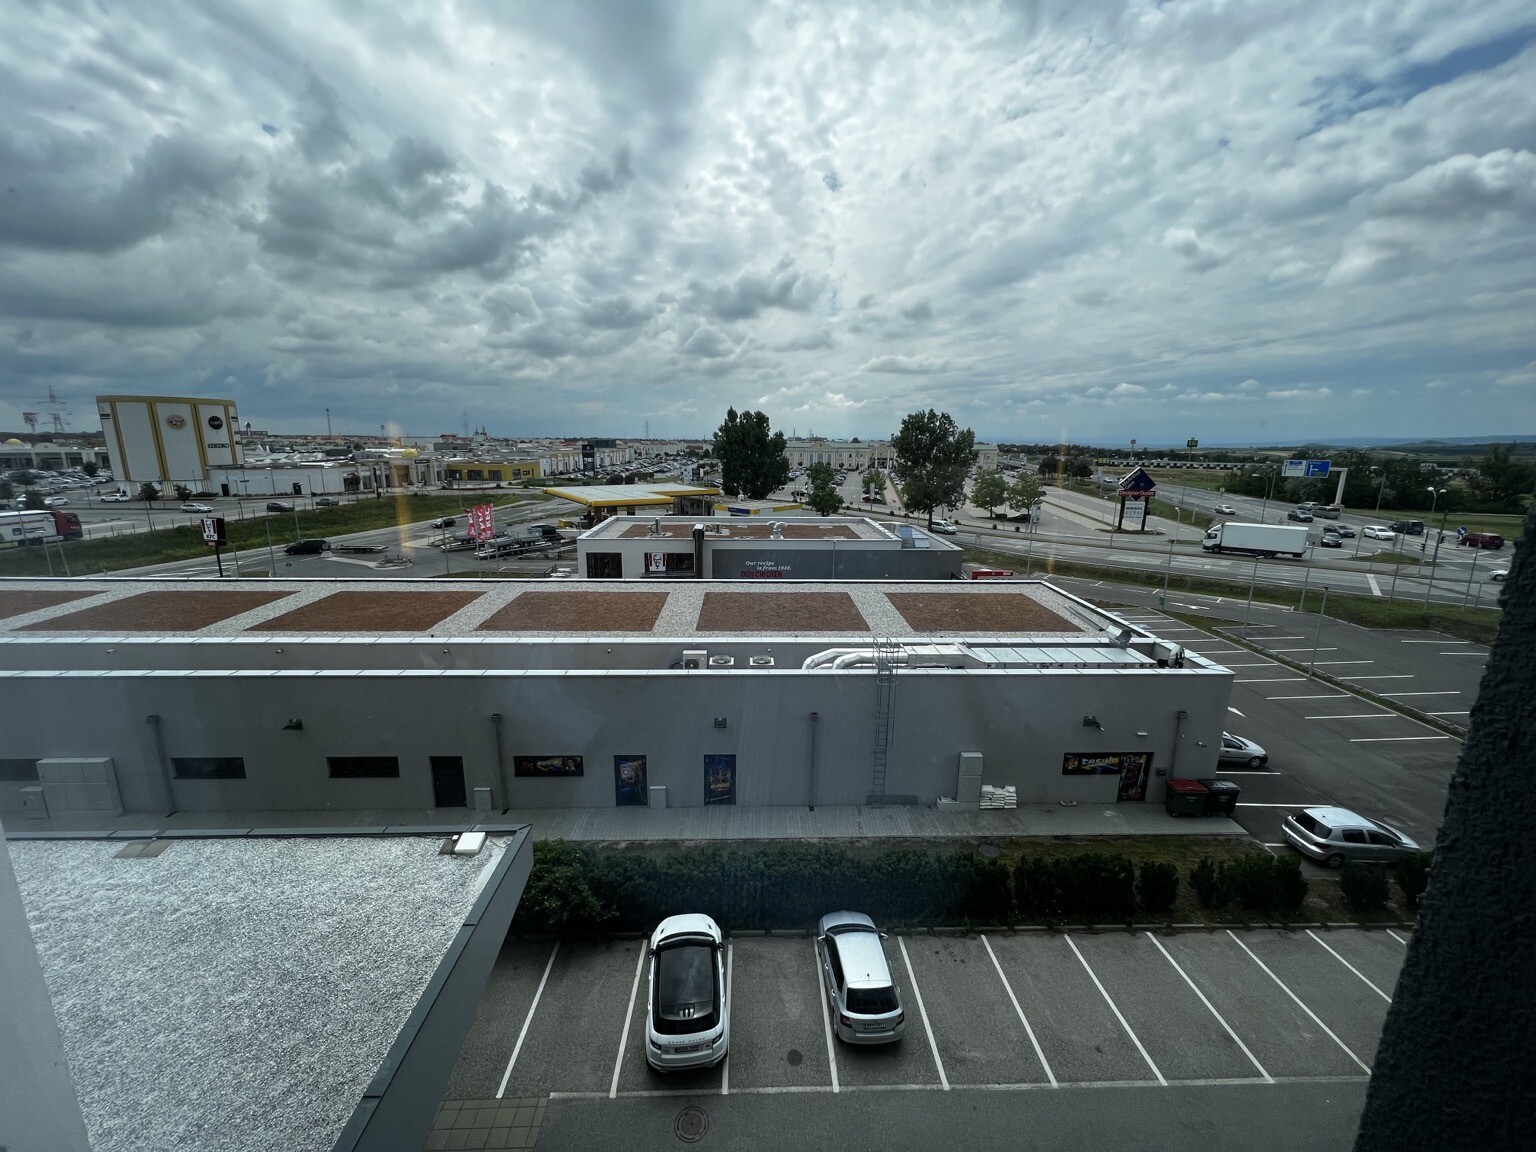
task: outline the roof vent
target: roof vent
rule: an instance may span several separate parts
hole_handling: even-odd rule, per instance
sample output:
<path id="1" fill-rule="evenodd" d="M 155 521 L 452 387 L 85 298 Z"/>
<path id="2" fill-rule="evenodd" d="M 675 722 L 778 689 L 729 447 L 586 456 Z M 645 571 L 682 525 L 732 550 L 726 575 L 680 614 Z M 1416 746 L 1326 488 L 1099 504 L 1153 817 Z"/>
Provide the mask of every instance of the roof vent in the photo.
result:
<path id="1" fill-rule="evenodd" d="M 688 669 L 700 669 L 708 664 L 708 655 L 707 650 L 684 650 L 682 654 L 683 660 L 683 668 Z"/>
<path id="2" fill-rule="evenodd" d="M 734 667 L 735 663 L 735 658 L 727 655 L 717 655 L 709 657 L 708 662 L 708 666 L 712 668 L 725 668 Z"/>
<path id="3" fill-rule="evenodd" d="M 775 657 L 764 655 L 756 655 L 749 658 L 749 665 L 752 667 L 775 667 Z"/>

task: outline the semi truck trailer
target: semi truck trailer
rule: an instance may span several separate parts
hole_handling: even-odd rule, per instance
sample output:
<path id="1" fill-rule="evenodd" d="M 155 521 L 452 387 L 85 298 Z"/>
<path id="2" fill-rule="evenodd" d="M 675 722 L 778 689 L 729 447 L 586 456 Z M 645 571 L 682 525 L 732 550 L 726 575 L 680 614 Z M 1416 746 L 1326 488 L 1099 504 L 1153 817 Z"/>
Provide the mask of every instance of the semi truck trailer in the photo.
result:
<path id="1" fill-rule="evenodd" d="M 1273 525 L 1228 522 L 1212 525 L 1202 541 L 1202 548 L 1209 552 L 1254 555 L 1272 558 L 1283 555 L 1299 558 L 1304 556 L 1308 531 L 1304 526 Z"/>

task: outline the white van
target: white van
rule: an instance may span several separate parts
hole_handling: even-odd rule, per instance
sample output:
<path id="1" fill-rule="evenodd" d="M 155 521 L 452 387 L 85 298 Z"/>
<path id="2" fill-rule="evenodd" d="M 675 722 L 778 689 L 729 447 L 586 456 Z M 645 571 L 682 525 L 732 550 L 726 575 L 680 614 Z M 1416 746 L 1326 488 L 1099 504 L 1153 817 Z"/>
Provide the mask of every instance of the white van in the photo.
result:
<path id="1" fill-rule="evenodd" d="M 1341 517 L 1343 510 L 1342 504 L 1330 504 L 1325 506 L 1318 506 L 1314 508 L 1314 514 L 1319 517 L 1323 518 L 1336 520 Z"/>

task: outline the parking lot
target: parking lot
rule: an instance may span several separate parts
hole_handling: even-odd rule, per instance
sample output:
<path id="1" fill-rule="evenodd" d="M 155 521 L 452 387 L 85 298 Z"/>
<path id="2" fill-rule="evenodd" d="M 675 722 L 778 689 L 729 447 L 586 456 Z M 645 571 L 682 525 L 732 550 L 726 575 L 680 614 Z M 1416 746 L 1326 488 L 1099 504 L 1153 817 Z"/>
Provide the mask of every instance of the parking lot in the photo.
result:
<path id="1" fill-rule="evenodd" d="M 662 1075 L 649 1070 L 643 1051 L 646 999 L 643 940 L 590 943 L 510 942 L 501 954 L 454 1073 L 449 1099 L 539 1098 L 600 1100 L 658 1096 L 1039 1089 L 1082 1087 L 1270 1084 L 1296 1080 L 1361 1080 L 1367 1076 L 1408 940 L 1404 931 L 1340 930 L 1069 934 L 1042 932 L 966 936 L 892 935 L 884 946 L 903 999 L 908 1031 L 896 1044 L 856 1049 L 833 1039 L 822 1007 L 814 943 L 807 936 L 735 936 L 727 943 L 732 1036 L 729 1058 L 713 1070 Z"/>
<path id="2" fill-rule="evenodd" d="M 1448 783 L 1461 749 L 1460 739 L 1216 634 L 1213 629 L 1241 632 L 1242 626 L 1212 619 L 1208 630 L 1148 609 L 1126 609 L 1122 616 L 1233 670 L 1235 680 L 1226 729 L 1260 743 L 1270 755 L 1262 771 L 1226 767 L 1218 773 L 1243 787 L 1235 819 L 1271 851 L 1289 853 L 1279 829 L 1286 814 L 1305 806 L 1335 804 L 1395 825 L 1427 848 L 1432 846 L 1442 818 Z M 1247 633 L 1250 643 L 1287 660 L 1309 665 L 1316 649 L 1316 670 L 1362 690 L 1407 705 L 1449 724 L 1466 725 L 1487 656 L 1486 647 L 1426 632 L 1369 630 L 1325 617 L 1320 631 L 1316 615 L 1272 612 L 1256 613 Z"/>

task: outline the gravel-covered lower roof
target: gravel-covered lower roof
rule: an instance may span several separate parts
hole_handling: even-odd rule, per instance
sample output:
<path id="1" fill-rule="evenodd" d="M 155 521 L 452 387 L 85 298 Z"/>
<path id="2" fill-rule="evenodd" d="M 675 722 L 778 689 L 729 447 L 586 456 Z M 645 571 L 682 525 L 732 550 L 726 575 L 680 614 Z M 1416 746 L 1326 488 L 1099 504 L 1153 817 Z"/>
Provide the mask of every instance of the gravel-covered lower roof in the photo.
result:
<path id="1" fill-rule="evenodd" d="M 8 846 L 95 1152 L 282 1149 L 286 1152 L 329 1149 L 353 1112 L 509 840 L 493 841 L 475 858 L 438 855 L 440 837 L 172 839 L 159 855 L 118 858 L 127 841 L 11 841 Z"/>

